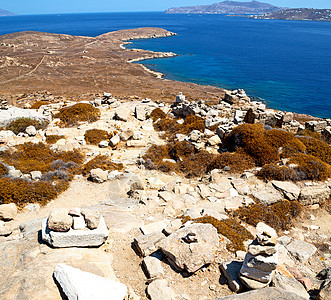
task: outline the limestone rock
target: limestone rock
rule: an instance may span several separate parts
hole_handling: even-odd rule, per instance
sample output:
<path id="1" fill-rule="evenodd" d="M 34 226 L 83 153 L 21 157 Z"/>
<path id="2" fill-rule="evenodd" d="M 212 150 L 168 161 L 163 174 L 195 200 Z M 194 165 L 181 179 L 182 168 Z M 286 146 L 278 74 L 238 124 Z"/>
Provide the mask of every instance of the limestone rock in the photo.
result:
<path id="1" fill-rule="evenodd" d="M 277 234 L 275 230 L 269 226 L 262 222 L 259 222 L 256 227 L 257 234 L 256 232 L 256 234 L 258 243 L 261 245 L 276 245 L 277 243 Z"/>
<path id="2" fill-rule="evenodd" d="M 44 115 L 40 113 L 39 114 L 36 110 L 30 109 L 23 109 L 16 107 L 9 107 L 8 110 L 2 110 L 0 116 L 0 127 L 8 125 L 10 122 L 16 119 L 24 117 L 25 118 L 29 118 L 36 119 L 40 121 L 45 121 L 45 120 L 49 121 L 50 119 Z"/>
<path id="3" fill-rule="evenodd" d="M 141 235 L 135 238 L 134 242 L 136 249 L 141 256 L 147 256 L 159 249 L 158 248 L 157 243 L 164 239 L 165 237 L 164 233 L 159 232 L 156 232 L 145 235 Z"/>
<path id="4" fill-rule="evenodd" d="M 219 240 L 216 228 L 210 224 L 189 224 L 178 230 L 160 242 L 159 241 L 158 245 L 167 257 L 170 263 L 176 268 L 188 271 L 190 273 L 194 272 L 206 264 L 214 262 L 215 257 L 215 253 L 219 246 Z"/>
<path id="5" fill-rule="evenodd" d="M 299 202 L 303 205 L 310 205 L 328 200 L 330 196 L 330 189 L 329 187 L 321 186 L 315 186 L 311 187 L 306 187 L 302 189 L 299 198 Z"/>
<path id="6" fill-rule="evenodd" d="M 148 285 L 147 289 L 147 293 L 149 296 L 151 300 L 179 300 L 178 296 L 176 294 L 169 286 L 166 280 L 164 279 L 157 279 Z"/>
<path id="7" fill-rule="evenodd" d="M 32 126 L 28 126 L 25 131 L 29 136 L 35 136 L 37 133 L 37 131 L 35 127 L 31 125 Z"/>
<path id="8" fill-rule="evenodd" d="M 30 171 L 31 179 L 34 180 L 40 180 L 42 176 L 42 173 L 39 171 L 32 171 L 31 173 Z"/>
<path id="9" fill-rule="evenodd" d="M 232 261 L 227 261 L 220 264 L 220 268 L 222 272 L 222 273 L 227 280 L 228 285 L 229 287 L 232 291 L 237 293 L 241 291 L 244 287 L 242 283 L 239 278 L 239 273 L 242 266 L 243 261 L 230 260 Z"/>
<path id="10" fill-rule="evenodd" d="M 299 196 L 300 192 L 300 188 L 298 186 L 291 182 L 279 181 L 273 181 L 271 182 L 275 188 L 283 193 L 285 197 L 286 198 L 290 200 L 297 200 Z"/>
<path id="11" fill-rule="evenodd" d="M 161 231 L 167 236 L 168 236 L 178 230 L 182 225 L 182 220 L 180 219 L 176 219 L 172 221 L 163 229 L 165 230 Z"/>
<path id="12" fill-rule="evenodd" d="M 73 222 L 72 216 L 68 215 L 69 210 L 65 208 L 56 208 L 52 209 L 49 215 L 47 225 L 50 230 L 60 232 L 64 232 L 68 231 L 71 227 Z"/>
<path id="13" fill-rule="evenodd" d="M 161 220 L 163 221 L 154 222 L 146 225 L 144 225 L 140 227 L 141 232 L 145 235 L 156 232 L 162 232 L 166 227 L 168 225 L 169 221 L 165 220 Z"/>
<path id="14" fill-rule="evenodd" d="M 282 300 L 303 300 L 306 298 L 302 298 L 297 295 L 297 294 L 290 292 L 292 291 L 287 291 L 280 288 L 272 287 L 268 287 L 264 288 L 239 294 L 224 297 L 215 299 L 216 300 L 269 300 L 273 299 Z"/>
<path id="15" fill-rule="evenodd" d="M 68 232 L 60 232 L 52 231 L 47 225 L 47 221 L 46 219 L 42 221 L 42 237 L 43 241 L 47 242 L 51 246 L 56 248 L 77 247 L 86 247 L 99 246 L 103 244 L 108 237 L 109 233 L 105 221 L 101 215 L 100 222 L 98 228 L 91 230 L 75 230 L 71 228 Z"/>
<path id="16" fill-rule="evenodd" d="M 218 135 L 215 135 L 213 136 L 208 139 L 208 143 L 212 146 L 215 146 L 220 144 L 221 142 L 221 140 Z"/>
<path id="17" fill-rule="evenodd" d="M 53 275 L 55 279 L 61 287 L 63 291 L 69 300 L 74 300 L 78 299 L 83 300 L 97 299 L 100 300 L 106 300 L 110 299 L 115 300 L 123 300 L 126 295 L 127 291 L 127 287 L 123 284 L 119 282 L 109 279 L 90 273 L 82 271 L 79 269 L 63 264 L 58 264 L 55 269 Z"/>
<path id="18" fill-rule="evenodd" d="M 135 117 L 140 121 L 144 121 L 146 118 L 146 112 L 144 107 L 140 106 L 136 106 L 135 109 Z"/>
<path id="19" fill-rule="evenodd" d="M 0 226 L 0 236 L 5 236 L 5 237 L 10 235 L 12 233 L 12 229 L 7 226 Z"/>
<path id="20" fill-rule="evenodd" d="M 0 220 L 9 221 L 15 219 L 15 218 L 17 215 L 17 208 L 15 204 L 13 203 L 9 203 L 11 204 L 1 204 L 0 207 Z"/>
<path id="21" fill-rule="evenodd" d="M 93 182 L 100 183 L 107 181 L 108 175 L 108 171 L 105 171 L 99 168 L 95 169 L 92 169 L 90 172 L 90 177 Z"/>
<path id="22" fill-rule="evenodd" d="M 93 209 L 88 209 L 85 208 L 81 209 L 81 214 L 84 216 L 85 222 L 88 228 L 92 230 L 97 228 L 99 225 L 100 220 L 101 216 L 99 210 Z"/>
<path id="23" fill-rule="evenodd" d="M 100 141 L 99 146 L 101 148 L 107 148 L 109 146 L 109 142 L 106 140 L 102 140 L 104 141 Z"/>
<path id="24" fill-rule="evenodd" d="M 126 122 L 129 118 L 131 114 L 131 111 L 125 107 L 120 107 L 116 109 L 114 118 L 117 120 L 124 121 Z"/>
<path id="25" fill-rule="evenodd" d="M 147 273 L 148 277 L 152 279 L 161 278 L 163 274 L 163 268 L 161 262 L 158 258 L 151 256 L 146 256 L 143 260 L 143 265 Z"/>
<path id="26" fill-rule="evenodd" d="M 331 298 L 331 281 L 329 281 L 320 291 L 317 298 L 319 300 L 330 300 Z"/>
<path id="27" fill-rule="evenodd" d="M 269 205 L 280 201 L 283 199 L 282 195 L 277 191 L 273 188 L 269 186 L 268 186 L 261 190 L 260 190 L 252 192 L 252 194 L 260 203 Z"/>
<path id="28" fill-rule="evenodd" d="M 118 135 L 116 135 L 112 137 L 109 141 L 109 145 L 112 147 L 116 146 L 120 141 L 120 136 Z"/>
<path id="29" fill-rule="evenodd" d="M 14 179 L 17 179 L 23 177 L 23 175 L 21 171 L 20 170 L 10 169 L 8 172 L 8 176 L 9 176 Z"/>
<path id="30" fill-rule="evenodd" d="M 132 129 L 126 129 L 125 131 L 121 132 L 120 136 L 121 140 L 126 141 L 130 139 L 132 136 L 133 138 L 134 132 Z"/>
<path id="31" fill-rule="evenodd" d="M 300 261 L 303 262 L 307 261 L 317 250 L 317 248 L 313 245 L 309 243 L 295 239 L 293 239 L 291 243 L 286 246 L 287 249 L 290 253 L 292 255 Z"/>
<path id="32" fill-rule="evenodd" d="M 287 277 L 283 275 L 277 274 L 276 273 L 272 281 L 272 286 L 280 288 L 291 292 L 298 295 L 300 297 L 308 300 L 310 297 L 308 293 L 302 284 L 298 281 L 296 279 Z"/>

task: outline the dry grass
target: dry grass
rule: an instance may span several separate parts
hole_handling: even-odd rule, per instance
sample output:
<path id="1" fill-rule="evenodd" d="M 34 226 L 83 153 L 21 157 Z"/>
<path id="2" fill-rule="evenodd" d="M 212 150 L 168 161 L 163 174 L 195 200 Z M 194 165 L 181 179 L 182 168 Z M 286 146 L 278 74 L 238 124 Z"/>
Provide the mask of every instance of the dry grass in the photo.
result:
<path id="1" fill-rule="evenodd" d="M 58 135 L 49 135 L 47 136 L 46 137 L 46 143 L 49 144 L 54 144 L 59 140 L 64 138 L 64 136 Z"/>
<path id="2" fill-rule="evenodd" d="M 50 104 L 50 102 L 48 101 L 41 100 L 43 101 L 38 101 L 34 103 L 31 107 L 31 109 L 39 109 L 41 106 Z"/>
<path id="3" fill-rule="evenodd" d="M 6 175 L 8 172 L 8 171 L 7 167 L 0 162 L 0 176 Z"/>
<path id="4" fill-rule="evenodd" d="M 88 145 L 89 144 L 98 145 L 101 141 L 106 140 L 108 141 L 110 139 L 118 132 L 114 131 L 116 132 L 110 132 L 110 133 L 104 130 L 98 129 L 91 129 L 86 131 L 84 137 Z"/>
<path id="5" fill-rule="evenodd" d="M 150 116 L 154 122 L 160 119 L 164 119 L 166 118 L 166 114 L 159 108 L 155 108 L 151 113 Z"/>
<path id="6" fill-rule="evenodd" d="M 100 119 L 100 110 L 87 103 L 78 103 L 74 105 L 69 107 L 65 107 L 61 109 L 59 113 L 55 115 L 55 118 L 59 118 L 64 126 L 73 126 L 79 124 L 79 122 L 94 122 Z"/>

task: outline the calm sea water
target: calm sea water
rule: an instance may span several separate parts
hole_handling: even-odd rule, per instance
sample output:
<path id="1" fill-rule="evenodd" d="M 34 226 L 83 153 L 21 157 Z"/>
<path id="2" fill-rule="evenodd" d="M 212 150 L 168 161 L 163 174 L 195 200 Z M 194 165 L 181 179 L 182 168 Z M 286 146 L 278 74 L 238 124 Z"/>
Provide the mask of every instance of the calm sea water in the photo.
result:
<path id="1" fill-rule="evenodd" d="M 148 26 L 159 27 L 178 33 L 176 37 L 136 41 L 130 46 L 157 51 L 174 51 L 180 56 L 173 58 L 148 60 L 143 63 L 147 66 L 163 73 L 170 79 L 213 85 L 230 89 L 244 88 L 249 95 L 263 98 L 269 106 L 278 109 L 310 114 L 321 117 L 331 118 L 331 22 L 288 21 L 274 20 L 251 20 L 246 18 L 230 17 L 219 15 L 176 15 L 152 12 L 148 13 L 112 13 L 43 15 L 0 17 L 0 34 L 30 30 L 77 35 L 94 36 L 110 31 Z"/>

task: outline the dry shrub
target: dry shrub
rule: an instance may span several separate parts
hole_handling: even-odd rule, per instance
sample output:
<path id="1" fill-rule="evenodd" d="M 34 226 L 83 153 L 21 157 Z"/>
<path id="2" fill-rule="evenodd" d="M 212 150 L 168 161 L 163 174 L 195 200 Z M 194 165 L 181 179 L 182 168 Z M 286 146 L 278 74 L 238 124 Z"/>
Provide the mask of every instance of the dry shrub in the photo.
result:
<path id="1" fill-rule="evenodd" d="M 88 176 L 91 170 L 94 169 L 99 168 L 105 171 L 106 170 L 112 171 L 113 170 L 122 170 L 123 168 L 123 164 L 121 163 L 115 163 L 111 161 L 110 157 L 109 157 L 105 155 L 99 155 L 94 158 L 83 165 L 82 172 L 83 176 Z"/>
<path id="2" fill-rule="evenodd" d="M 7 177 L 2 177 L 0 180 L 0 203 L 3 204 L 14 203 L 21 208 L 26 204 L 31 203 L 38 203 L 44 205 L 51 200 L 55 199 L 58 194 L 63 191 L 64 187 L 69 185 L 67 183 L 63 183 L 59 185 L 54 185 L 53 183 L 41 181 L 33 182 L 27 180 L 21 179 L 11 179 Z"/>
<path id="3" fill-rule="evenodd" d="M 50 103 L 49 101 L 41 100 L 42 101 L 38 101 L 31 106 L 31 109 L 39 109 L 41 106 L 50 104 Z"/>
<path id="4" fill-rule="evenodd" d="M 154 129 L 157 131 L 165 131 L 169 134 L 172 134 L 177 132 L 178 129 L 179 131 L 180 126 L 181 125 L 177 123 L 175 119 L 165 118 L 166 119 L 161 119 L 154 123 Z"/>
<path id="5" fill-rule="evenodd" d="M 98 145 L 101 141 L 106 140 L 108 140 L 113 137 L 114 133 L 108 133 L 107 131 L 99 129 L 91 129 L 86 131 L 84 136 L 87 143 L 87 144 Z"/>
<path id="6" fill-rule="evenodd" d="M 61 109 L 59 113 L 55 115 L 55 118 L 59 118 L 64 126 L 72 126 L 76 125 L 80 122 L 94 122 L 100 119 L 100 114 L 101 114 L 99 109 L 94 107 L 90 104 L 84 103 L 78 103 L 74 105 L 69 107 L 65 107 Z"/>
<path id="7" fill-rule="evenodd" d="M 79 165 L 83 162 L 83 155 L 77 150 L 65 152 L 56 152 L 50 149 L 48 145 L 41 143 L 36 144 L 29 142 L 16 146 L 14 150 L 7 150 L 1 153 L 0 152 L 0 156 L 5 164 L 14 166 L 16 169 L 20 170 L 24 173 L 28 173 L 32 171 L 37 171 L 46 172 L 51 171 L 56 169 L 52 165 L 54 161 L 59 160 L 66 162 L 73 162 Z"/>
<path id="8" fill-rule="evenodd" d="M 8 173 L 8 169 L 7 168 L 4 164 L 0 163 L 0 176 L 6 175 Z"/>
<path id="9" fill-rule="evenodd" d="M 305 137 L 301 137 L 300 140 L 306 147 L 306 153 L 314 156 L 329 164 L 331 164 L 331 146 L 326 143 L 326 142 L 319 140 L 315 138 Z"/>
<path id="10" fill-rule="evenodd" d="M 50 144 L 54 144 L 59 140 L 63 138 L 64 138 L 64 136 L 58 135 L 50 135 L 46 136 L 46 143 Z"/>
<path id="11" fill-rule="evenodd" d="M 246 207 L 241 207 L 233 213 L 235 217 L 239 217 L 243 221 L 255 227 L 259 222 L 263 222 L 267 224 L 279 232 L 290 229 L 293 223 L 294 219 L 300 215 L 302 208 L 299 202 L 295 201 L 289 201 L 285 200 L 270 205 L 262 204 L 253 204 Z"/>
<path id="12" fill-rule="evenodd" d="M 233 129 L 233 130 L 226 138 L 225 144 L 230 151 L 234 151 L 241 147 L 248 155 L 254 158 L 257 165 L 262 166 L 265 164 L 271 163 L 279 160 L 278 150 L 269 143 L 264 134 L 265 130 L 261 124 L 243 124 Z"/>
<path id="13" fill-rule="evenodd" d="M 297 177 L 301 180 L 315 180 L 320 181 L 327 180 L 330 176 L 331 178 L 331 166 L 315 156 L 302 154 L 298 154 L 298 155 L 293 156 L 290 161 L 290 162 L 298 165 L 297 170 Z"/>
<path id="14" fill-rule="evenodd" d="M 192 221 L 198 223 L 207 223 L 211 224 L 216 228 L 218 233 L 224 236 L 229 239 L 232 243 L 227 245 L 227 249 L 232 252 L 235 252 L 239 250 L 246 251 L 245 247 L 243 243 L 245 241 L 254 238 L 253 235 L 236 220 L 234 218 L 230 218 L 226 220 L 219 220 L 215 218 L 209 216 L 205 216 L 197 219 L 193 219 Z M 191 219 L 184 216 L 183 223 Z"/>
<path id="15" fill-rule="evenodd" d="M 175 143 L 170 143 L 168 149 L 169 156 L 173 159 L 177 161 L 178 160 L 184 159 L 184 158 L 189 156 L 193 153 L 195 153 L 195 149 L 193 145 L 189 142 L 185 141 L 180 142 L 178 141 L 173 142 Z"/>
<path id="16" fill-rule="evenodd" d="M 201 132 L 203 132 L 205 130 L 205 126 L 204 119 L 200 117 L 190 114 L 185 119 L 181 129 L 180 128 L 180 133 L 187 134 L 194 130 L 198 130 Z"/>
<path id="17" fill-rule="evenodd" d="M 41 129 L 45 129 L 47 125 L 47 122 L 45 121 L 41 122 L 41 121 L 35 119 L 22 117 L 23 118 L 19 118 L 12 121 L 7 125 L 6 130 L 10 130 L 14 132 L 17 136 L 18 133 L 25 132 L 26 128 L 30 126 L 34 126 L 37 130 Z"/>
<path id="18" fill-rule="evenodd" d="M 299 132 L 298 131 L 298 135 L 303 136 L 310 137 L 314 138 L 319 139 L 321 138 L 321 134 L 316 132 L 314 132 L 308 129 L 305 129 L 303 130 Z"/>
<path id="19" fill-rule="evenodd" d="M 267 180 L 290 181 L 291 179 L 292 181 L 296 181 L 296 172 L 292 169 L 286 166 L 281 166 L 274 164 L 267 164 L 263 166 L 261 170 L 257 172 L 256 176 L 262 179 Z"/>
<path id="20" fill-rule="evenodd" d="M 207 173 L 208 167 L 209 167 L 209 163 L 215 158 L 215 155 L 210 153 L 206 151 L 199 151 L 201 152 L 191 154 L 180 161 L 178 163 L 179 170 L 188 178 L 197 177 L 201 176 Z"/>
<path id="21" fill-rule="evenodd" d="M 233 172 L 242 172 L 251 168 L 255 167 L 255 164 L 253 158 L 246 154 L 243 150 L 239 149 L 237 151 L 232 153 L 230 152 L 225 152 L 215 156 L 215 157 L 211 162 L 208 167 L 208 171 L 210 171 L 214 169 L 222 169 L 227 166 L 229 166 Z"/>
<path id="22" fill-rule="evenodd" d="M 160 119 L 164 119 L 166 118 L 166 114 L 162 111 L 163 110 L 159 108 L 155 108 L 151 113 L 150 116 L 154 122 L 155 122 Z"/>

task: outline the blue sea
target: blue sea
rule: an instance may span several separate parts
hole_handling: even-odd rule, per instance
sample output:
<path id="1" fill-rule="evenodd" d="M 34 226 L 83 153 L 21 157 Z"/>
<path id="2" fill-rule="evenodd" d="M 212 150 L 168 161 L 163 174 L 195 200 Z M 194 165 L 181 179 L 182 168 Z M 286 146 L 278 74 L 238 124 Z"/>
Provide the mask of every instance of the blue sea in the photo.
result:
<path id="1" fill-rule="evenodd" d="M 167 38 L 134 41 L 130 47 L 159 51 L 171 51 L 180 55 L 173 58 L 148 60 L 143 62 L 148 67 L 165 74 L 166 78 L 216 86 L 229 89 L 244 88 L 249 95 L 263 99 L 269 107 L 327 118 L 331 118 L 331 22 L 292 21 L 274 20 L 255 20 L 242 17 L 229 17 L 222 15 L 205 15 L 165 14 L 160 12 L 138 13 L 102 13 L 80 14 L 42 15 L 0 17 L 0 34 L 4 34 L 29 30 L 87 36 L 96 36 L 110 31 L 148 26 L 165 28 L 179 35 Z"/>

